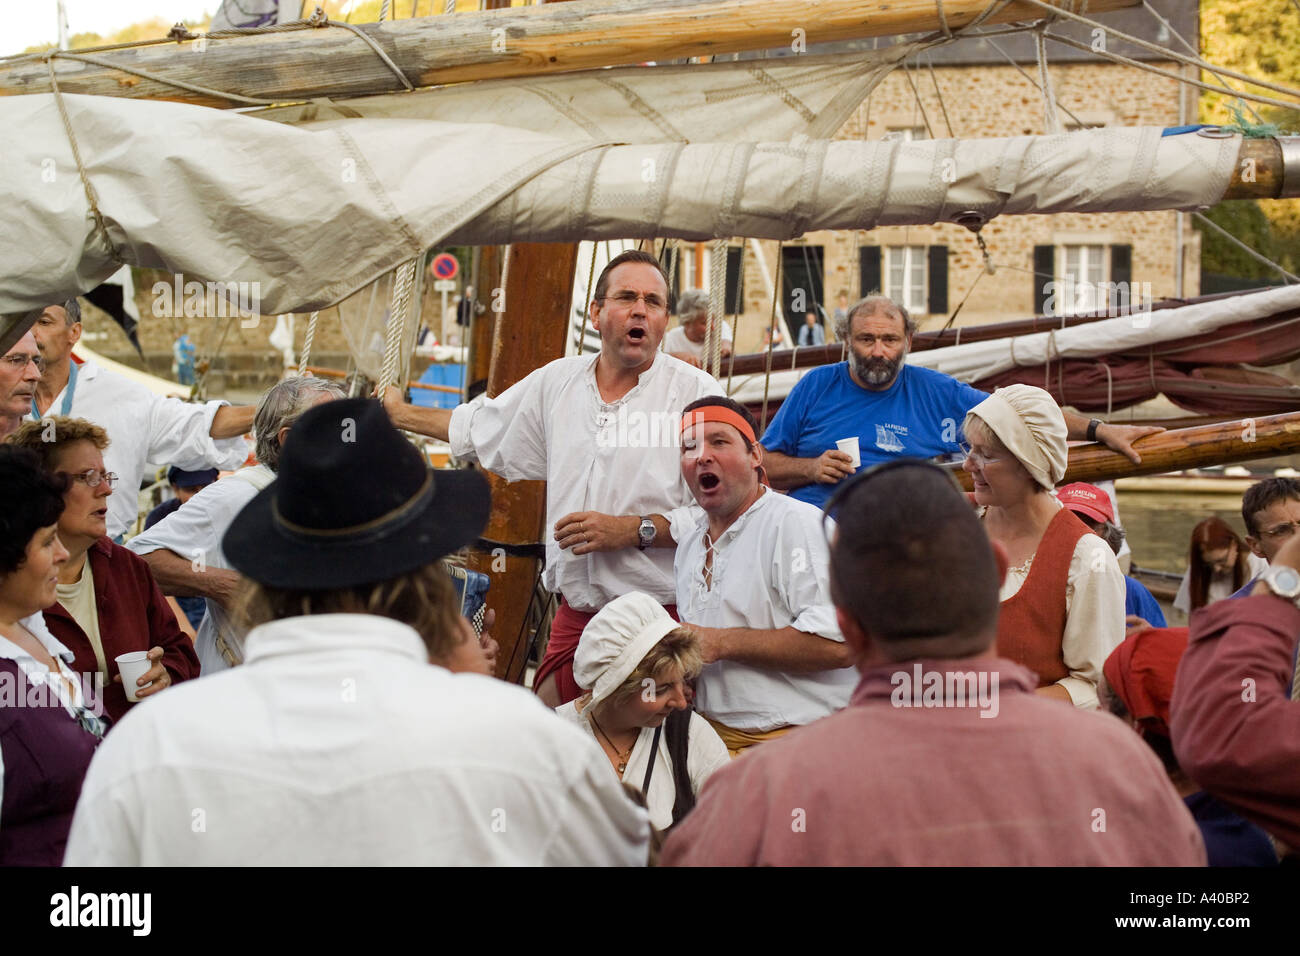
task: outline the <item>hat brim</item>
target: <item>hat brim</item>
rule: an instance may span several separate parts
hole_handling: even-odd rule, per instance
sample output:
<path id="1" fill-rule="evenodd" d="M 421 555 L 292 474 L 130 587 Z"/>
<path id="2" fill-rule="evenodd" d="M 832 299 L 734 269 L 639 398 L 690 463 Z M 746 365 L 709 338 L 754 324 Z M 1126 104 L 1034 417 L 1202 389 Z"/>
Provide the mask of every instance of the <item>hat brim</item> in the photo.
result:
<path id="1" fill-rule="evenodd" d="M 440 469 L 434 471 L 435 492 L 415 515 L 390 532 L 373 531 L 360 538 L 353 536 L 303 538 L 287 530 L 276 518 L 274 508 L 279 481 L 273 481 L 241 510 L 224 536 L 222 547 L 227 562 L 237 571 L 262 585 L 287 590 L 325 590 L 374 584 L 416 570 L 475 541 L 485 528 L 490 511 L 490 492 L 487 482 L 477 471 Z"/>
<path id="2" fill-rule="evenodd" d="M 1084 515 L 1094 520 L 1106 523 L 1112 523 L 1113 519 L 1108 516 L 1097 507 L 1076 501 L 1062 502 L 1068 509 L 1076 513 Z"/>

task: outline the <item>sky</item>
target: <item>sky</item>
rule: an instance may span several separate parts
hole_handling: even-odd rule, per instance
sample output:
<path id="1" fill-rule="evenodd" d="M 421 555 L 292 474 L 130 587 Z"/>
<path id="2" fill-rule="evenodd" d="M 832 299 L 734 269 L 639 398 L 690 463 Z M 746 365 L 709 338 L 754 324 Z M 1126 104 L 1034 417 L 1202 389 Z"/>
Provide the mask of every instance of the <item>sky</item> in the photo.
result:
<path id="1" fill-rule="evenodd" d="M 217 8 L 219 0 L 65 0 L 70 35 L 87 32 L 105 35 L 137 22 L 160 16 L 170 22 L 186 19 L 197 19 Z M 12 55 L 36 44 L 57 42 L 56 0 L 0 0 L 0 55 Z"/>

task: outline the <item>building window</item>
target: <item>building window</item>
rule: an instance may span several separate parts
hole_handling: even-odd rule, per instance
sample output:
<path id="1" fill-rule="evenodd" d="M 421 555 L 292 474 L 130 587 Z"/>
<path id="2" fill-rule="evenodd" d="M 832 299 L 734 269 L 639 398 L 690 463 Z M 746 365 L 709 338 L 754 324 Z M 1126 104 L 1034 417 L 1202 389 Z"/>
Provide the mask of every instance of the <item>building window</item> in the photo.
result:
<path id="1" fill-rule="evenodd" d="M 1060 250 L 1060 268 L 1058 272 L 1058 294 L 1055 298 L 1057 315 L 1069 315 L 1094 312 L 1106 307 L 1108 298 L 1104 285 L 1109 281 L 1107 247 L 1102 245 L 1065 245 Z"/>
<path id="2" fill-rule="evenodd" d="M 885 248 L 884 294 L 913 313 L 927 313 L 926 246 L 890 246 Z"/>
<path id="3" fill-rule="evenodd" d="M 893 140 L 908 141 L 929 139 L 929 137 L 925 126 L 900 126 L 898 127 L 887 127 L 883 140 L 888 141 Z"/>

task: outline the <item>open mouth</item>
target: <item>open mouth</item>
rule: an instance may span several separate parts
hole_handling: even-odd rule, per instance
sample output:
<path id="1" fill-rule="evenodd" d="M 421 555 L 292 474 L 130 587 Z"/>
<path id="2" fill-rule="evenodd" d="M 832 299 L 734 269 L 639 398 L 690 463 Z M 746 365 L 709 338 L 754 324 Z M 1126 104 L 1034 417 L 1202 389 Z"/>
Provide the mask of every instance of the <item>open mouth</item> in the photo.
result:
<path id="1" fill-rule="evenodd" d="M 646 337 L 646 329 L 638 327 L 636 327 L 629 329 L 627 336 L 632 342 L 637 343 L 644 341 Z"/>
<path id="2" fill-rule="evenodd" d="M 716 489 L 720 484 L 720 478 L 714 474 L 706 472 L 698 474 L 698 483 L 701 489 L 705 491 L 710 491 Z"/>

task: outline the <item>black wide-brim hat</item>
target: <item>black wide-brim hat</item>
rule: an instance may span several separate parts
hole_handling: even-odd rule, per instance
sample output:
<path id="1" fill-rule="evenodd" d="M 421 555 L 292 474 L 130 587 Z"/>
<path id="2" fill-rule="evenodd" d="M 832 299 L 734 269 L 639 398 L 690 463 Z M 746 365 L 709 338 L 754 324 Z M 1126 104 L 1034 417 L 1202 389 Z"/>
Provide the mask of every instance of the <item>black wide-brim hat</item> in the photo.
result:
<path id="1" fill-rule="evenodd" d="M 325 590 L 374 584 L 420 568 L 476 540 L 487 523 L 491 498 L 486 480 L 474 471 L 431 469 L 420 452 L 394 428 L 381 404 L 371 398 L 332 400 L 309 410 L 292 426 L 282 447 L 277 477 L 238 513 L 221 543 L 228 563 L 247 577 L 266 586 L 290 590 Z"/>

